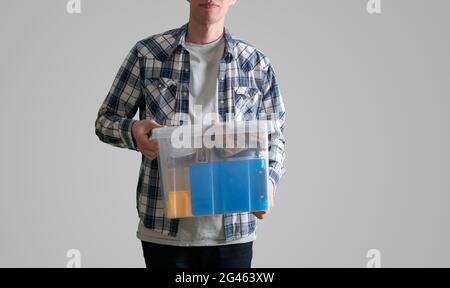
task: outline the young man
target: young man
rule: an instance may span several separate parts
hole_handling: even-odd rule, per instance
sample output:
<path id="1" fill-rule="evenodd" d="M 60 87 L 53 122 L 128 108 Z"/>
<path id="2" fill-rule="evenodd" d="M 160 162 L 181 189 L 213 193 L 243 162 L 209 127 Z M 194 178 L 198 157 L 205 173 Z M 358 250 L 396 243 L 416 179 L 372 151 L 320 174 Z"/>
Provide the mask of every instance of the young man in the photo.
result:
<path id="1" fill-rule="evenodd" d="M 233 38 L 224 25 L 226 12 L 237 0 L 190 0 L 190 21 L 181 27 L 139 41 L 128 54 L 117 75 L 109 93 L 99 111 L 95 125 L 97 134 L 101 141 L 122 148 L 127 148 L 142 153 L 142 160 L 137 188 L 137 208 L 140 220 L 136 236 L 141 240 L 146 267 L 235 267 L 250 268 L 253 254 L 252 245 L 256 237 L 256 218 L 263 219 L 273 207 L 275 190 L 284 173 L 285 141 L 283 134 L 285 117 L 285 109 L 272 65 L 263 53 L 244 41 Z M 166 125 L 180 125 L 184 122 L 176 117 L 180 114 L 189 115 L 189 120 L 199 120 L 198 110 L 194 109 L 194 105 L 201 105 L 203 116 L 207 113 L 217 113 L 219 121 L 234 119 L 241 121 L 259 119 L 262 115 L 276 124 L 269 135 L 270 210 L 251 213 L 238 213 L 181 219 L 169 219 L 165 216 L 157 162 L 158 144 L 148 138 L 152 129 Z M 139 109 L 140 121 L 132 119 Z"/>

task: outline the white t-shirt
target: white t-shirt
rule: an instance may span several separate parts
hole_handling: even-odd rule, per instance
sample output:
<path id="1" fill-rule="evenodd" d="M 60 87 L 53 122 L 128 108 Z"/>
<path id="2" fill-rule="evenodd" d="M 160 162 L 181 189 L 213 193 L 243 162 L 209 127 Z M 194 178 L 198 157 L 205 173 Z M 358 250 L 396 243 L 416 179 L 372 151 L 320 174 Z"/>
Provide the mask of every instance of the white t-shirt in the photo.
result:
<path id="1" fill-rule="evenodd" d="M 203 117 L 208 113 L 218 113 L 217 94 L 217 85 L 219 69 L 219 61 L 223 56 L 225 45 L 223 36 L 213 42 L 206 44 L 197 44 L 186 42 L 184 47 L 189 51 L 190 57 L 190 81 L 189 88 L 190 92 L 189 99 L 189 114 L 192 122 L 198 123 L 202 120 L 198 114 L 194 110 L 195 105 L 201 105 Z"/>

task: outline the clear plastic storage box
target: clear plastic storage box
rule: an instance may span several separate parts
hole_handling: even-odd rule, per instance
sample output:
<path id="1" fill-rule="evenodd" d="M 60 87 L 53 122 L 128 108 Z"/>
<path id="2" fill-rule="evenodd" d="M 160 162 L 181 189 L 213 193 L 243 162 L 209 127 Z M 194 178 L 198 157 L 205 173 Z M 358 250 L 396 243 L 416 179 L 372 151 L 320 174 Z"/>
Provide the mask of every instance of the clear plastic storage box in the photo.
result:
<path id="1" fill-rule="evenodd" d="M 168 218 L 181 218 L 240 212 L 264 211 L 269 208 L 268 189 L 268 121 L 252 121 L 248 122 L 225 122 L 205 127 L 197 125 L 188 125 L 153 129 L 151 138 L 159 142 L 159 153 L 158 160 L 160 177 L 165 205 L 165 213 Z"/>

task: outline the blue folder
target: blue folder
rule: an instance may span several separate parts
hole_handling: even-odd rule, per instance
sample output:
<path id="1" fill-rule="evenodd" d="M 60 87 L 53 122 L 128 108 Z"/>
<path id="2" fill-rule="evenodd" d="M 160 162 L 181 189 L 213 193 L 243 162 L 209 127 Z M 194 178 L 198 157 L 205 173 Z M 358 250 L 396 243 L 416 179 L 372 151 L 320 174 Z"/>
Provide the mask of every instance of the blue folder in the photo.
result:
<path id="1" fill-rule="evenodd" d="M 254 211 L 263 211 L 267 210 L 269 206 L 267 180 L 267 162 L 263 159 L 254 159 L 250 160 L 233 160 L 221 162 L 203 163 L 197 163 L 190 166 L 190 181 L 192 201 L 192 214 L 195 216 Z"/>

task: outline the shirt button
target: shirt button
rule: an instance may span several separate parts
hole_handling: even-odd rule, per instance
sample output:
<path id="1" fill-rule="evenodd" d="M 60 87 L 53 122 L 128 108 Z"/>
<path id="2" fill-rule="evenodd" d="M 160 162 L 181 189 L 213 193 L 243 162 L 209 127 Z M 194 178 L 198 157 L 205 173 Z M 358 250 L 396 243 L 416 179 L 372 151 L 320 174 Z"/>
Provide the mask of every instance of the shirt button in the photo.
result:
<path id="1" fill-rule="evenodd" d="M 223 104 L 226 102 L 223 100 L 221 100 L 220 103 Z"/>
<path id="2" fill-rule="evenodd" d="M 184 95 L 187 96 L 189 94 L 186 92 L 184 92 Z"/>
<path id="3" fill-rule="evenodd" d="M 224 81 L 226 79 L 223 77 L 221 77 L 220 80 Z"/>
<path id="4" fill-rule="evenodd" d="M 186 67 L 185 72 L 189 72 L 189 68 L 188 70 Z"/>

